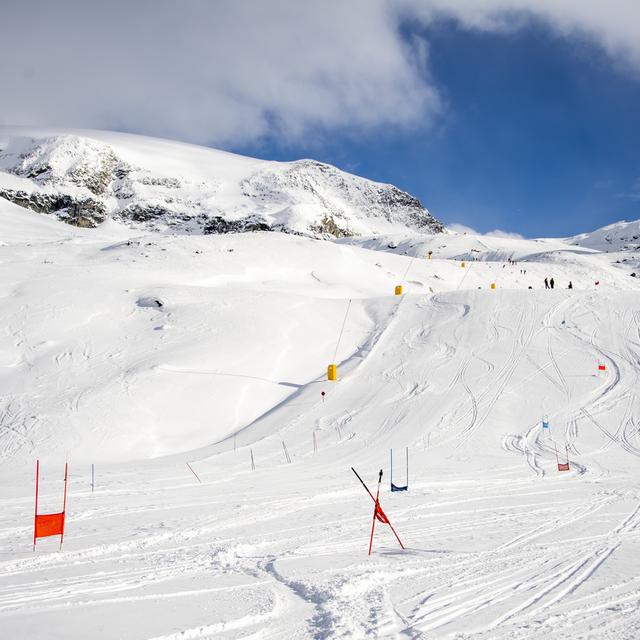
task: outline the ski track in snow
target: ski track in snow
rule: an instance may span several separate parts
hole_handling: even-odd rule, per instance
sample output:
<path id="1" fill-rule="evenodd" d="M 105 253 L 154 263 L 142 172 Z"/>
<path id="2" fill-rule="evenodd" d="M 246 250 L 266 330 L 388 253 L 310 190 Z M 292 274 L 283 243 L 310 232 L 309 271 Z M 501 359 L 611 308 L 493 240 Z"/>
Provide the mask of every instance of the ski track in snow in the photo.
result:
<path id="1" fill-rule="evenodd" d="M 53 265 L 32 260 L 29 269 L 43 277 L 64 257 L 111 275 L 117 283 L 102 293 L 121 314 L 101 320 L 101 301 L 93 295 L 70 331 L 71 298 L 48 297 L 48 287 L 69 275 L 64 264 L 55 279 L 32 285 L 36 291 L 2 311 L 1 380 L 17 380 L 0 399 L 0 629 L 10 637 L 49 638 L 124 638 L 154 640 L 217 638 L 475 638 L 487 640 L 558 637 L 615 639 L 640 637 L 640 583 L 636 561 L 640 547 L 640 486 L 637 475 L 640 452 L 640 292 L 625 290 L 526 291 L 517 268 L 481 261 L 463 273 L 454 260 L 415 261 L 408 288 L 422 282 L 447 284 L 433 295 L 424 289 L 397 299 L 389 293 L 406 268 L 406 258 L 302 239 L 252 235 L 197 239 L 166 238 L 145 249 L 150 265 L 131 247 L 105 253 L 96 239 L 45 245 Z M 212 253 L 211 273 L 241 255 L 288 251 L 294 245 L 310 259 L 308 280 L 269 274 L 270 255 L 262 267 L 210 280 L 237 284 L 206 286 L 201 265 L 178 274 L 162 252 L 176 252 L 176 261 L 195 261 L 193 247 Z M 41 480 L 42 511 L 60 508 L 60 463 L 68 453 L 71 464 L 67 525 L 63 552 L 55 539 L 41 540 L 32 553 L 32 457 L 44 457 Z M 406 546 L 403 553 L 385 525 L 377 523 L 373 556 L 366 556 L 373 505 L 349 469 L 353 465 L 373 488 L 378 469 L 383 468 L 382 504 Z M 541 281 L 552 268 L 589 283 L 604 265 L 569 256 L 566 263 L 527 262 L 527 270 Z M 389 493 L 389 448 L 401 450 L 410 447 L 409 492 Z M 90 488 L 90 455 L 130 444 L 153 453 L 97 463 L 97 490 Z M 342 344 L 337 350 L 338 383 L 324 381 L 348 298 L 353 300 Z M 165 311 L 136 307 L 141 294 L 167 298 Z M 14 258 L 27 266 L 34 248 L 17 244 Z M 361 289 L 351 289 L 347 265 L 361 270 Z M 557 472 L 555 450 L 562 458 L 567 447 L 571 471 Z M 165 418 L 172 395 L 183 398 L 180 410 Z M 404 457 L 394 455 L 394 475 L 404 478 Z M 491 292 L 485 284 L 501 278 L 512 284 Z M 327 282 L 343 288 L 333 298 L 326 295 Z M 608 365 L 606 375 L 596 373 L 600 359 Z M 548 415 L 551 429 L 542 430 L 541 416 Z"/>

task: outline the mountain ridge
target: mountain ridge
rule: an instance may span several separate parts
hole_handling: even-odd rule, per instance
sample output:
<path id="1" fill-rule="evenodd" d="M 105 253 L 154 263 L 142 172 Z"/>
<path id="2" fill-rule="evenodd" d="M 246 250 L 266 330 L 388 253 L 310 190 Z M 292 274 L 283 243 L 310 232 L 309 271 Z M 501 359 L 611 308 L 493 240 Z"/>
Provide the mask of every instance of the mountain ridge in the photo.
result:
<path id="1" fill-rule="evenodd" d="M 261 230 L 279 231 L 325 238 L 345 237 L 412 230 L 430 233 L 441 233 L 445 226 L 433 217 L 418 199 L 392 185 L 375 182 L 343 171 L 331 165 L 309 159 L 286 162 L 260 160 L 194 145 L 133 135 L 100 131 L 42 130 L 2 127 L 0 131 L 0 197 L 40 213 L 47 213 L 76 226 L 93 227 L 110 218 L 141 229 L 191 234 L 205 234 Z"/>

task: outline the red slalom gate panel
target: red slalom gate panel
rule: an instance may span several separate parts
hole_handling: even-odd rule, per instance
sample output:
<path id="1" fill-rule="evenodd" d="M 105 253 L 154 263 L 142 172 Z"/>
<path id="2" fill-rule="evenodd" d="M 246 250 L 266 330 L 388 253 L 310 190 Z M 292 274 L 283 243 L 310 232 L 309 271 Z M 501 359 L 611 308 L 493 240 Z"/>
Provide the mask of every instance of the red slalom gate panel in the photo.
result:
<path id="1" fill-rule="evenodd" d="M 598 370 L 601 371 L 606 371 L 606 366 L 603 364 L 599 364 L 598 366 Z"/>
<path id="2" fill-rule="evenodd" d="M 570 464 L 568 463 L 557 463 L 558 471 L 569 471 L 570 469 Z"/>
<path id="3" fill-rule="evenodd" d="M 36 515 L 35 522 L 35 537 L 38 538 L 46 537 L 56 535 L 63 535 L 64 531 L 64 512 L 59 513 Z"/>
<path id="4" fill-rule="evenodd" d="M 64 533 L 66 507 L 68 472 L 68 463 L 65 464 L 64 487 L 63 508 L 62 512 L 50 514 L 38 514 L 39 480 L 39 460 L 37 460 L 36 465 L 35 509 L 34 528 L 33 549 L 35 550 L 37 539 L 56 535 L 60 535 L 60 548 L 62 548 Z"/>

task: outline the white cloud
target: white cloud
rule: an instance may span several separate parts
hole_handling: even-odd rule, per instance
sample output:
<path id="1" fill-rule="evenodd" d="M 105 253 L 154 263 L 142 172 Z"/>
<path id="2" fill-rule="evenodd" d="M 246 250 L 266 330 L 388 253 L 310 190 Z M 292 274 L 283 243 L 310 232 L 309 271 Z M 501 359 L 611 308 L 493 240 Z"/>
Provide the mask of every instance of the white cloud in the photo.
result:
<path id="1" fill-rule="evenodd" d="M 484 234 L 485 236 L 492 237 L 510 239 L 525 239 L 521 234 L 515 232 L 511 232 L 498 229 L 495 229 Z"/>
<path id="2" fill-rule="evenodd" d="M 0 82 L 3 87 L 0 120 L 6 124 L 44 124 L 114 128 L 216 143 L 255 141 L 268 133 L 294 138 L 341 129 L 343 135 L 359 129 L 393 126 L 413 126 L 428 121 L 439 109 L 438 93 L 424 81 L 422 71 L 427 65 L 427 47 L 419 39 L 407 44 L 397 32 L 394 16 L 388 12 L 384 0 L 324 0 L 318 3 L 294 0 L 240 0 L 229 2 L 112 1 L 105 3 L 78 1 L 35 2 L 27 0 L 3 9 L 0 43 Z"/>
<path id="3" fill-rule="evenodd" d="M 442 16 L 454 17 L 466 28 L 497 31 L 517 28 L 533 14 L 561 34 L 588 36 L 619 62 L 640 70 L 640 2 L 609 0 L 605 3 L 579 0 L 325 0 L 316 3 L 297 0 L 235 0 L 230 2 L 149 0 L 97 2 L 82 0 L 23 0 L 4 4 L 0 26 L 0 123 L 112 128 L 215 144 L 254 142 L 268 135 L 299 140 L 314 136 L 351 135 L 392 127 L 428 126 L 441 110 L 438 92 L 429 75 L 429 47 L 423 38 L 404 38 L 399 27 L 405 19 L 426 22 Z"/>
<path id="4" fill-rule="evenodd" d="M 514 232 L 510 232 L 497 229 L 484 233 L 479 232 L 470 227 L 469 226 L 457 223 L 447 224 L 447 229 L 456 233 L 463 234 L 491 237 L 510 239 L 525 239 L 522 235 Z"/>
<path id="5" fill-rule="evenodd" d="M 466 225 L 461 224 L 457 223 L 447 224 L 447 229 L 456 233 L 462 234 L 477 235 L 482 235 L 481 233 Z"/>
<path id="6" fill-rule="evenodd" d="M 442 17 L 456 18 L 466 28 L 490 31 L 512 30 L 521 27 L 531 16 L 545 22 L 560 35 L 586 37 L 601 46 L 614 60 L 630 67 L 636 72 L 640 71 L 640 2 L 632 0 L 609 0 L 605 1 L 591 0 L 394 0 L 397 7 L 399 2 L 406 15 L 427 22 Z"/>

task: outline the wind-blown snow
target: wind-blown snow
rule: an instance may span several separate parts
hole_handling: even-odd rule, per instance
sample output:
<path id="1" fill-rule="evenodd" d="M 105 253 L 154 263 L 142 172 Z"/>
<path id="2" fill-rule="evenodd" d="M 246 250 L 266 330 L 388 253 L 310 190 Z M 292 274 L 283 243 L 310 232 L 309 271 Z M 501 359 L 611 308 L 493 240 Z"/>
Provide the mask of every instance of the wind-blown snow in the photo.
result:
<path id="1" fill-rule="evenodd" d="M 181 237 L 132 230 L 111 220 L 94 229 L 79 229 L 0 201 L 0 636 L 32 638 L 395 638 L 636 638 L 640 632 L 640 500 L 639 465 L 640 279 L 632 277 L 634 249 L 608 253 L 562 240 L 521 240 L 452 234 L 379 234 L 336 242 L 269 232 Z M 34 458 L 41 459 L 41 510 L 52 512 L 61 508 L 63 462 L 69 459 L 71 475 L 64 548 L 58 553 L 58 539 L 42 539 L 32 552 Z M 408 549 L 401 551 L 385 526 L 378 523 L 372 557 L 366 556 L 373 504 L 349 469 L 353 465 L 374 489 L 378 469 L 383 468 L 382 504 Z M 404 446 L 410 447 L 409 492 L 389 493 L 389 448 L 394 447 L 395 482 L 404 483 Z M 555 448 L 562 462 L 566 445 L 572 471 L 557 472 Z M 326 382 L 326 365 L 337 362 L 339 381 Z M 554 276 L 556 290 L 544 290 L 543 279 Z M 540 427 L 544 414 L 552 425 L 549 434 Z M 95 493 L 90 486 L 92 462 L 96 465 Z M 393 296 L 395 285 L 403 284 L 405 296 Z M 351 300 L 340 345 L 337 339 Z"/>

